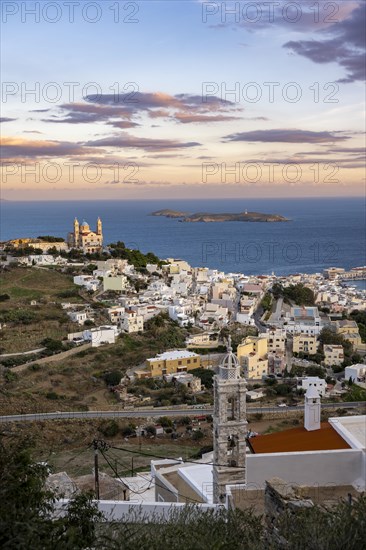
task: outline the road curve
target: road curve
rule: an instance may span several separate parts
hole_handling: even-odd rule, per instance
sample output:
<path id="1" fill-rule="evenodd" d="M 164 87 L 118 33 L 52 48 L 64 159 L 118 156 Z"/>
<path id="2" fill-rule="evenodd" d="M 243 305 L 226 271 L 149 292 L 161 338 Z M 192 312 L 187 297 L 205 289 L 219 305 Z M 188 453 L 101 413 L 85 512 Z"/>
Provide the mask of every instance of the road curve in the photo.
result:
<path id="1" fill-rule="evenodd" d="M 51 420 L 82 420 L 100 418 L 114 419 L 123 418 L 141 418 L 145 417 L 178 416 L 196 416 L 213 413 L 213 407 L 209 406 L 204 408 L 191 408 L 171 409 L 163 408 L 123 410 L 119 411 L 80 411 L 41 413 L 10 415 L 0 416 L 0 423 L 17 422 L 29 422 Z M 300 411 L 304 409 L 303 405 L 299 406 L 287 407 L 247 407 L 247 414 L 264 413 L 285 413 L 289 411 Z M 327 403 L 321 405 L 323 409 L 330 409 L 351 408 L 363 406 L 366 414 L 366 402 L 351 402 L 349 403 Z"/>

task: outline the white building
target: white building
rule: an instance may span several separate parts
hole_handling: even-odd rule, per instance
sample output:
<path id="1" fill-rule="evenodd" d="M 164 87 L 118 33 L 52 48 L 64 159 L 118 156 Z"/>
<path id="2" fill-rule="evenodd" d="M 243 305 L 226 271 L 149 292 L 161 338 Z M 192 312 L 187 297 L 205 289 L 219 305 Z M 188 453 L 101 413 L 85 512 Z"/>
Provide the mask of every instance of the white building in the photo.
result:
<path id="1" fill-rule="evenodd" d="M 345 368 L 345 380 L 349 381 L 351 378 L 353 382 L 365 382 L 366 380 L 366 365 L 364 364 L 354 364 L 356 365 L 349 366 Z"/>
<path id="2" fill-rule="evenodd" d="M 143 331 L 144 327 L 144 323 L 143 316 L 138 314 L 131 309 L 126 310 L 123 316 L 120 321 L 120 326 L 123 331 L 127 333 L 135 333 L 141 331 Z"/>
<path id="3" fill-rule="evenodd" d="M 71 320 L 71 321 L 80 324 L 78 325 L 82 325 L 86 322 L 85 321 L 89 320 L 93 321 L 93 319 L 89 314 L 88 312 L 84 311 L 73 311 L 71 312 L 67 312 L 67 314 Z"/>
<path id="4" fill-rule="evenodd" d="M 119 324 L 122 320 L 125 314 L 125 307 L 119 306 L 114 306 L 108 309 L 108 315 L 111 322 L 115 324 Z"/>
<path id="5" fill-rule="evenodd" d="M 326 384 L 325 380 L 320 378 L 316 376 L 314 377 L 309 376 L 301 379 L 298 382 L 297 388 L 299 389 L 303 388 L 306 392 L 309 388 L 313 388 L 316 389 L 319 395 L 324 396 L 325 396 L 326 390 Z"/>
<path id="6" fill-rule="evenodd" d="M 84 334 L 84 340 L 90 341 L 93 347 L 98 347 L 104 344 L 114 344 L 116 338 L 118 334 L 118 329 L 114 326 L 102 326 L 84 331 L 83 336 Z"/>
<path id="7" fill-rule="evenodd" d="M 320 318 L 319 312 L 317 307 L 300 307 L 292 307 L 290 313 L 286 315 L 284 322 L 284 327 L 287 333 L 293 334 L 298 332 L 308 335 L 319 335 L 324 325 L 323 324 Z"/>
<path id="8" fill-rule="evenodd" d="M 225 326 L 228 322 L 228 309 L 220 306 L 216 304 L 208 303 L 204 305 L 205 307 L 203 312 L 199 318 L 198 324 L 201 328 L 205 329 L 209 329 L 215 326 L 219 328 Z"/>
<path id="9" fill-rule="evenodd" d="M 195 321 L 194 316 L 190 315 L 191 309 L 189 306 L 171 305 L 168 310 L 169 317 L 174 321 L 178 323 L 180 327 L 186 327 L 191 324 L 193 326 Z"/>
<path id="10" fill-rule="evenodd" d="M 76 285 L 85 287 L 86 289 L 94 292 L 98 289 L 100 285 L 100 281 L 92 276 L 90 275 L 76 275 L 78 276 L 74 276 L 73 281 Z"/>

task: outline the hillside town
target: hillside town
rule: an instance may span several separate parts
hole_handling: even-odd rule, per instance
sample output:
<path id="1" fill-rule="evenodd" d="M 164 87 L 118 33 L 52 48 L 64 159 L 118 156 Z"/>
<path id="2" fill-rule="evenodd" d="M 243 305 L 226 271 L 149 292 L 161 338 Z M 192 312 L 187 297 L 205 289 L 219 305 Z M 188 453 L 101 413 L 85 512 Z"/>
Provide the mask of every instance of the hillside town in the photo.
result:
<path id="1" fill-rule="evenodd" d="M 211 358 L 224 344 L 232 326 L 242 326 L 249 334 L 237 344 L 237 354 L 243 374 L 247 380 L 257 381 L 269 377 L 284 378 L 295 364 L 301 367 L 320 366 L 330 375 L 347 368 L 346 372 L 359 372 L 358 379 L 365 375 L 362 367 L 366 352 L 365 334 L 361 335 L 353 312 L 366 312 L 366 291 L 344 283 L 349 280 L 366 278 L 366 268 L 355 268 L 348 272 L 341 268 L 327 268 L 323 273 L 290 275 L 285 277 L 270 275 L 245 276 L 241 273 L 229 273 L 204 267 L 192 267 L 185 260 L 169 258 L 137 267 L 126 259 L 110 257 L 100 260 L 86 256 L 110 253 L 111 247 L 103 247 L 102 220 L 98 218 L 95 233 L 85 221 L 81 224 L 75 219 L 73 232 L 69 233 L 67 241 L 52 239 L 51 241 L 26 239 L 2 243 L 2 269 L 15 265 L 37 269 L 54 269 L 72 274 L 74 285 L 83 290 L 88 298 L 84 303 L 62 302 L 61 307 L 78 330 L 67 335 L 67 340 L 76 346 L 89 342 L 93 348 L 114 343 L 120 334 L 141 333 L 149 320 L 164 312 L 181 328 L 190 328 L 184 349 L 168 349 L 129 372 L 129 376 L 138 378 L 167 376 L 186 373 L 196 368 L 212 366 Z M 102 307 L 106 323 L 96 325 L 94 302 Z M 83 254 L 76 259 L 68 258 L 75 250 Z"/>
<path id="2" fill-rule="evenodd" d="M 350 388 L 366 391 L 366 292 L 352 285 L 352 280 L 366 279 L 366 268 L 355 268 L 347 272 L 341 268 L 331 267 L 320 273 L 283 276 L 234 273 L 189 265 L 185 260 L 173 258 L 160 259 L 153 255 L 126 249 L 122 243 L 103 245 L 102 222 L 98 217 L 96 232 L 91 231 L 89 225 L 76 221 L 67 241 L 55 238 L 25 239 L 1 243 L 1 267 L 3 274 L 11 276 L 16 271 L 61 274 L 72 280 L 73 290 L 59 294 L 66 298 L 52 304 L 67 316 L 69 330 L 58 339 L 40 342 L 43 348 L 9 352 L 3 349 L 0 358 L 3 374 L 11 381 L 10 372 L 21 372 L 72 355 L 76 357 L 80 350 L 110 350 L 121 340 L 129 341 L 166 322 L 185 337 L 183 344 L 175 347 L 161 343 L 157 354 L 132 363 L 122 371 L 106 369 L 109 387 L 120 410 L 136 415 L 146 407 L 162 410 L 160 421 L 125 427 L 125 438 L 168 437 L 174 440 L 188 436 L 196 440 L 207 437 L 213 444 L 194 461 L 168 457 L 153 459 L 144 474 L 120 477 L 101 473 L 100 486 L 106 488 L 104 494 L 113 496 L 113 505 L 105 505 L 110 518 L 118 519 L 127 511 L 126 504 L 171 506 L 180 503 L 197 503 L 201 506 L 244 509 L 255 497 L 258 512 L 276 516 L 282 506 L 308 506 L 309 500 L 321 503 L 330 497 L 325 487 L 333 485 L 334 493 L 356 495 L 364 489 L 365 417 L 361 408 L 349 416 L 332 415 L 323 421 L 321 403 L 340 403 L 350 395 L 359 400 L 358 393 L 350 394 Z M 247 425 L 252 402 L 278 408 L 278 414 L 300 408 L 294 426 L 275 433 L 260 434 Z M 70 496 L 82 486 L 93 486 L 95 476 L 72 478 L 65 471 L 49 475 L 48 483 Z M 5 289 L 1 297 L 1 338 L 16 328 L 17 321 L 7 316 L 6 303 L 13 298 Z M 174 419 L 174 402 L 182 408 L 204 409 L 192 424 L 189 418 L 184 426 Z M 283 488 L 290 484 L 305 486 L 306 498 L 293 487 L 288 495 Z M 96 452 L 108 450 L 108 444 L 96 442 Z M 165 388 L 165 398 L 153 398 L 159 388 Z M 26 307 L 37 308 L 38 302 L 34 298 Z M 318 486 L 318 494 L 314 493 L 314 478 Z M 44 357 L 41 353 L 52 349 L 52 353 Z"/>

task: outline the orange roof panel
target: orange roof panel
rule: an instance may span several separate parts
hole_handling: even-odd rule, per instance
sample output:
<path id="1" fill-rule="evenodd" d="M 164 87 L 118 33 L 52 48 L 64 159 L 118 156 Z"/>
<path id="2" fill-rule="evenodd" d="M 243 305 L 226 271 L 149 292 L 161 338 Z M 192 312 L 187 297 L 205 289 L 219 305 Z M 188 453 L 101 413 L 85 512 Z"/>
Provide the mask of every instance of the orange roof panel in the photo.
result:
<path id="1" fill-rule="evenodd" d="M 351 448 L 349 444 L 335 431 L 329 422 L 322 422 L 320 430 L 307 431 L 304 427 L 300 427 L 270 434 L 257 436 L 249 439 L 249 444 L 254 454 L 265 453 L 296 452 L 307 451 L 346 449 Z"/>

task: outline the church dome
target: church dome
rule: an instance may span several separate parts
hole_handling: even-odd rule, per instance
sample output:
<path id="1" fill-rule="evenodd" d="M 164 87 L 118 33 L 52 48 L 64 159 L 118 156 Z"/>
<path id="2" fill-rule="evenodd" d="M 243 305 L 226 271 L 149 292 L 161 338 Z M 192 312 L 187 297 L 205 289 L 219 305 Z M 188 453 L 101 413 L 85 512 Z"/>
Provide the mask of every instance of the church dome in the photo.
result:
<path id="1" fill-rule="evenodd" d="M 89 224 L 84 220 L 81 225 L 81 227 L 80 225 L 81 230 L 89 230 L 90 228 Z"/>

